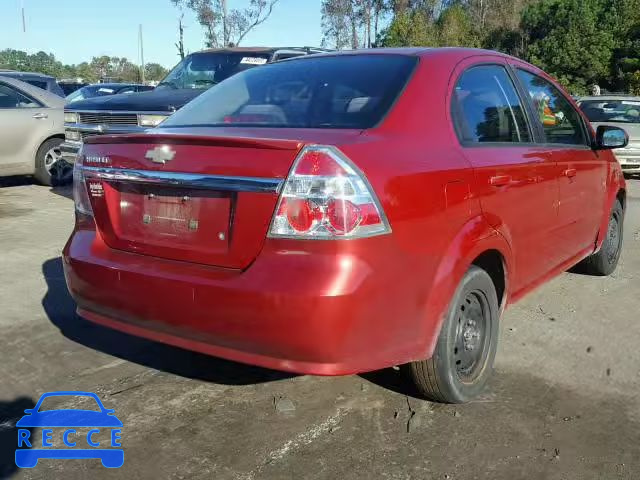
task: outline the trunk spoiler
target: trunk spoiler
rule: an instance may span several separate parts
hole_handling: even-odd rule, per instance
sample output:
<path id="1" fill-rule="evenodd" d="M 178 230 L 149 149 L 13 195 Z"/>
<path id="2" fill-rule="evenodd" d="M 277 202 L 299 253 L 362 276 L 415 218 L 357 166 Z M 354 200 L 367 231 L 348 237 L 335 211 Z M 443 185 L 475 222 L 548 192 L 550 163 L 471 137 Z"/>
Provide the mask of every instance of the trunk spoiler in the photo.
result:
<path id="1" fill-rule="evenodd" d="M 245 137 L 171 134 L 125 134 L 123 135 L 99 135 L 87 137 L 84 142 L 86 144 L 167 144 L 178 145 L 182 144 L 208 146 L 215 146 L 237 148 L 248 148 L 278 150 L 285 150 L 298 151 L 304 144 L 298 140 L 278 139 Z"/>

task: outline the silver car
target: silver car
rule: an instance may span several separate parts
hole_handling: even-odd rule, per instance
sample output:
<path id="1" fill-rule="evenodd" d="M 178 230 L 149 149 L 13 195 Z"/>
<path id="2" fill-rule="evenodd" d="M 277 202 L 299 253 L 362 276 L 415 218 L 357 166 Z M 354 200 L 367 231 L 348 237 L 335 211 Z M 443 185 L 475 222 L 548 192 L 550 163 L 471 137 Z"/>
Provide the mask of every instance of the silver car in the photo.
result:
<path id="1" fill-rule="evenodd" d="M 34 175 L 39 183 L 50 185 L 65 183 L 72 177 L 72 166 L 62 159 L 59 147 L 64 139 L 64 99 L 47 91 L 12 78 L 5 77 L 0 74 L 0 176 L 19 175 Z"/>
<path id="2" fill-rule="evenodd" d="M 621 95 L 600 95 L 602 96 L 583 97 L 577 100 L 579 105 L 595 129 L 601 125 L 611 125 L 623 128 L 629 134 L 629 145 L 625 148 L 614 151 L 626 177 L 632 174 L 640 174 L 640 97 Z"/>

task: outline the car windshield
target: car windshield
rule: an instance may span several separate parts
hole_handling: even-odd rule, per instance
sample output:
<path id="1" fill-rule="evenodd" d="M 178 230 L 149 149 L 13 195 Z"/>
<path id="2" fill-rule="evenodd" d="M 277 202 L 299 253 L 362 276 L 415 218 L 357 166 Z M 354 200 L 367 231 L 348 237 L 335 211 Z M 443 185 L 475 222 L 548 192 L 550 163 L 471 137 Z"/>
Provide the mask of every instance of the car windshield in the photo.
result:
<path id="1" fill-rule="evenodd" d="M 97 402 L 93 397 L 84 395 L 53 395 L 44 398 L 38 409 L 38 412 L 42 412 L 54 410 L 67 409 L 90 411 L 101 411 L 100 407 Z"/>
<path id="2" fill-rule="evenodd" d="M 608 100 L 586 100 L 580 103 L 580 107 L 591 122 L 604 122 L 627 123 L 640 123 L 640 99 L 626 100 Z"/>
<path id="3" fill-rule="evenodd" d="M 66 99 L 67 103 L 72 103 L 81 100 L 95 97 L 111 95 L 117 93 L 117 89 L 113 87 L 109 87 L 105 86 L 96 85 L 94 86 L 87 86 L 80 89 L 67 96 Z"/>
<path id="4" fill-rule="evenodd" d="M 217 53 L 203 52 L 189 55 L 181 62 L 159 83 L 158 87 L 162 88 L 187 89 L 206 89 L 235 74 L 253 67 L 266 64 L 270 55 L 266 53 L 239 52 L 227 53 Z"/>
<path id="5" fill-rule="evenodd" d="M 363 129 L 372 127 L 380 121 L 403 89 L 418 58 L 403 55 L 379 54 L 375 55 L 350 55 L 309 58 L 286 61 L 247 71 L 231 78 L 195 99 L 164 122 L 161 127 L 222 126 L 230 127 L 239 126 L 308 128 L 348 128 Z"/>

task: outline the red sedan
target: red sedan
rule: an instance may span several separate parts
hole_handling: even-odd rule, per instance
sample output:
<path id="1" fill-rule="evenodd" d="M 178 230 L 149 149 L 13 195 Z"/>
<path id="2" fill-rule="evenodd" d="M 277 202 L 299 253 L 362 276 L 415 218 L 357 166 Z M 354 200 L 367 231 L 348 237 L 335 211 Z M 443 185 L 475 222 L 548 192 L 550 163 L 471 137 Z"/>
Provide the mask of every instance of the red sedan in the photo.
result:
<path id="1" fill-rule="evenodd" d="M 121 331 L 232 360 L 299 373 L 339 376 L 407 363 L 418 388 L 428 399 L 463 403 L 479 393 L 490 375 L 496 351 L 499 319 L 504 308 L 550 278 L 581 262 L 583 269 L 604 276 L 614 271 L 621 252 L 626 183 L 610 149 L 628 143 L 623 129 L 601 126 L 595 134 L 570 97 L 547 75 L 532 65 L 494 52 L 460 49 L 381 49 L 305 57 L 249 70 L 222 82 L 181 109 L 159 127 L 144 134 L 88 138 L 74 172 L 77 223 L 63 253 L 67 283 L 83 318 Z"/>

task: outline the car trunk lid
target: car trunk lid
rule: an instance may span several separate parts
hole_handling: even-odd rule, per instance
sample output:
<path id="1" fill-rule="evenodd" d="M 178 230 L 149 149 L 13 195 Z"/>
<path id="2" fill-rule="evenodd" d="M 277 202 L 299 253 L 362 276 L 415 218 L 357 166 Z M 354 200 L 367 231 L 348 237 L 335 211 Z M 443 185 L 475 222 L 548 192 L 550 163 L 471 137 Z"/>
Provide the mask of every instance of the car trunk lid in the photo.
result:
<path id="1" fill-rule="evenodd" d="M 163 258 L 236 269 L 247 268 L 258 254 L 266 237 L 281 187 L 300 149 L 313 140 L 308 134 L 260 138 L 227 134 L 220 135 L 157 133 L 151 134 L 91 137 L 83 147 L 83 170 L 97 228 L 108 246 L 115 249 Z M 341 136 L 355 136 L 360 132 L 345 133 Z"/>

